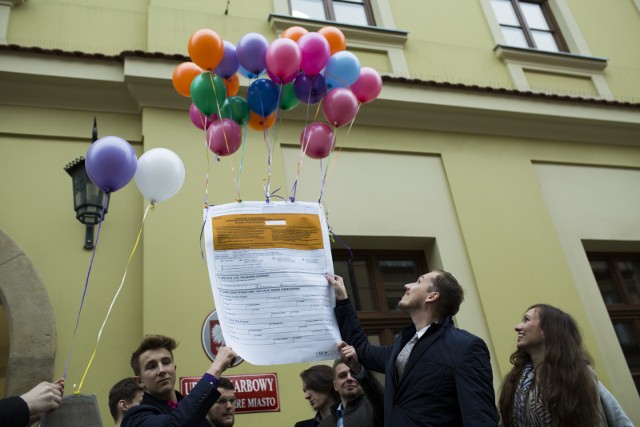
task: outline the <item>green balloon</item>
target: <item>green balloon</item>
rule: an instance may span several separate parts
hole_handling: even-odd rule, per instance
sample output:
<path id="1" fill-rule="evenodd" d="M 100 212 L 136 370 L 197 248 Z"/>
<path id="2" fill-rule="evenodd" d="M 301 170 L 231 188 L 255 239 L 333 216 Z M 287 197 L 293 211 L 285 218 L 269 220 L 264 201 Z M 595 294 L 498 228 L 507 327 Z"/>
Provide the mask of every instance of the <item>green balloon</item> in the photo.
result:
<path id="1" fill-rule="evenodd" d="M 218 106 L 222 105 L 226 98 L 226 88 L 223 79 L 216 75 L 214 75 L 210 72 L 203 72 L 194 78 L 191 84 L 190 91 L 192 101 L 201 113 L 208 116 L 218 111 Z"/>
<path id="2" fill-rule="evenodd" d="M 279 108 L 285 111 L 290 110 L 296 107 L 300 102 L 299 98 L 295 94 L 294 87 L 294 83 L 292 82 L 282 86 L 282 90 L 280 95 L 280 99 Z"/>
<path id="3" fill-rule="evenodd" d="M 243 126 L 248 123 L 249 117 L 249 108 L 248 104 L 246 100 L 238 96 L 234 96 L 227 98 L 221 106 L 219 116 L 222 118 L 226 118 L 230 119 L 234 121 L 241 126 Z"/>

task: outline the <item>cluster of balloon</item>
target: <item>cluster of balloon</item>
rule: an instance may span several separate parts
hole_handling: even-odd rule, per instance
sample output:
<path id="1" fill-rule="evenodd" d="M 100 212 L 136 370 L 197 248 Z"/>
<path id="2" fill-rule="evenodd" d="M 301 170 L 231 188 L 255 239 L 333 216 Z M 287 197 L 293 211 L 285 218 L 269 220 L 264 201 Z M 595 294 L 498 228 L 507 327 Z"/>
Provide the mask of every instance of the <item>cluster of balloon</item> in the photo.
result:
<path id="1" fill-rule="evenodd" d="M 164 201 L 177 193 L 182 186 L 185 176 L 185 171 L 183 163 L 179 156 L 172 151 L 164 148 L 157 148 L 147 151 L 138 160 L 132 145 L 125 140 L 116 136 L 105 136 L 92 143 L 87 152 L 85 165 L 88 176 L 98 187 L 106 193 L 111 193 L 120 189 L 129 183 L 134 177 L 139 190 L 143 196 L 153 204 Z"/>
<path id="2" fill-rule="evenodd" d="M 207 131 L 208 148 L 221 157 L 233 153 L 241 146 L 242 130 L 248 124 L 252 129 L 263 131 L 273 126 L 278 110 L 288 111 L 302 103 L 310 105 L 322 102 L 322 111 L 328 123 L 335 127 L 341 127 L 353 122 L 361 104 L 370 102 L 377 98 L 382 88 L 382 80 L 377 71 L 369 67 L 361 67 L 357 56 L 346 50 L 346 37 L 337 27 L 327 26 L 313 33 L 295 25 L 284 31 L 281 37 L 270 42 L 259 33 L 248 33 L 241 37 L 236 45 L 221 39 L 217 33 L 209 29 L 198 30 L 188 40 L 188 50 L 191 62 L 183 62 L 174 69 L 172 80 L 175 90 L 192 101 L 189 113 L 190 120 L 198 128 Z M 311 158 L 327 157 L 335 145 L 333 128 L 320 121 L 306 125 L 301 134 L 301 146 Z M 238 96 L 238 73 L 252 80 L 248 88 L 246 99 Z"/>

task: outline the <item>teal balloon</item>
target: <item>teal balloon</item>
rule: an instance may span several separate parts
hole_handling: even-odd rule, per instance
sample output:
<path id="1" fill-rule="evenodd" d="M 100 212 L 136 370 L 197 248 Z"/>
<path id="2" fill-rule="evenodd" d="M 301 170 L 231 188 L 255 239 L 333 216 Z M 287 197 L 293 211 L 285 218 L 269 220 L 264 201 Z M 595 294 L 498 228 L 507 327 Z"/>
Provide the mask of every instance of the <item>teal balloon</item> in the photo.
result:
<path id="1" fill-rule="evenodd" d="M 201 113 L 208 116 L 218 112 L 218 108 L 223 104 L 226 98 L 226 88 L 222 78 L 209 72 L 203 72 L 194 78 L 191 84 L 190 93 L 192 101 Z"/>
<path id="2" fill-rule="evenodd" d="M 300 102 L 299 98 L 296 96 L 294 88 L 294 81 L 285 85 L 283 85 L 281 90 L 279 108 L 282 110 L 287 111 L 292 109 L 296 107 Z"/>
<path id="3" fill-rule="evenodd" d="M 248 104 L 246 100 L 238 96 L 233 96 L 228 98 L 227 98 L 221 106 L 219 116 L 222 118 L 227 118 L 232 120 L 243 127 L 248 122 L 249 118 L 249 109 Z"/>

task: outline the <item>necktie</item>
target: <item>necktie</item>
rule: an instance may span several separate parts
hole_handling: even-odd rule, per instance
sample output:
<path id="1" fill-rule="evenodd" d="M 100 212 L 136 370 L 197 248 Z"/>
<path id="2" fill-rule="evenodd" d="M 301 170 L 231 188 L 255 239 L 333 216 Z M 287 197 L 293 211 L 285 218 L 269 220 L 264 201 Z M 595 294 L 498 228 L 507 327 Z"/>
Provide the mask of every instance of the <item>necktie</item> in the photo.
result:
<path id="1" fill-rule="evenodd" d="M 343 413 L 341 405 L 337 408 L 337 420 L 336 427 L 344 427 L 344 422 Z"/>
<path id="2" fill-rule="evenodd" d="M 398 375 L 398 379 L 402 377 L 406 363 L 415 344 L 418 340 L 418 336 L 417 334 L 409 341 L 408 341 L 398 355 L 395 364 L 397 371 Z"/>

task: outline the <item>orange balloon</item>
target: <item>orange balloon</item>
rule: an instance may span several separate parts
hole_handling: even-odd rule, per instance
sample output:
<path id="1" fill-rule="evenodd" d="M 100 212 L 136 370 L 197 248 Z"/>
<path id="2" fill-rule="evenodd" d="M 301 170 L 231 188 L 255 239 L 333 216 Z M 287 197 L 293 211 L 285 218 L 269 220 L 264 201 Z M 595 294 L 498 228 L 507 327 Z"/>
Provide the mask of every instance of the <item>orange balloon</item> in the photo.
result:
<path id="1" fill-rule="evenodd" d="M 224 45 L 223 41 L 217 33 L 209 29 L 202 29 L 195 32 L 190 38 L 188 42 L 188 51 L 192 61 L 205 70 L 212 70 L 219 64 L 222 59 L 224 51 Z"/>
<path id="2" fill-rule="evenodd" d="M 271 127 L 272 127 L 276 119 L 277 111 L 274 112 L 266 117 L 262 117 L 262 116 L 250 110 L 250 117 L 248 123 L 251 128 L 258 131 L 262 131 Z"/>
<path id="3" fill-rule="evenodd" d="M 229 96 L 236 96 L 239 90 L 239 79 L 237 74 L 236 74 L 227 79 L 223 79 L 227 92 L 228 97 Z"/>
<path id="4" fill-rule="evenodd" d="M 331 26 L 320 28 L 317 32 L 322 35 L 326 38 L 329 44 L 330 48 L 330 54 L 332 55 L 337 52 L 342 51 L 346 49 L 346 39 L 342 31 L 335 27 Z"/>
<path id="5" fill-rule="evenodd" d="M 307 32 L 309 31 L 304 28 L 299 26 L 288 27 L 282 34 L 281 37 L 290 39 L 297 42 L 298 39 L 305 34 L 309 33 Z"/>
<path id="6" fill-rule="evenodd" d="M 176 91 L 183 96 L 190 97 L 190 89 L 192 81 L 195 77 L 204 71 L 197 65 L 192 62 L 184 62 L 175 67 L 172 78 L 173 85 Z"/>

